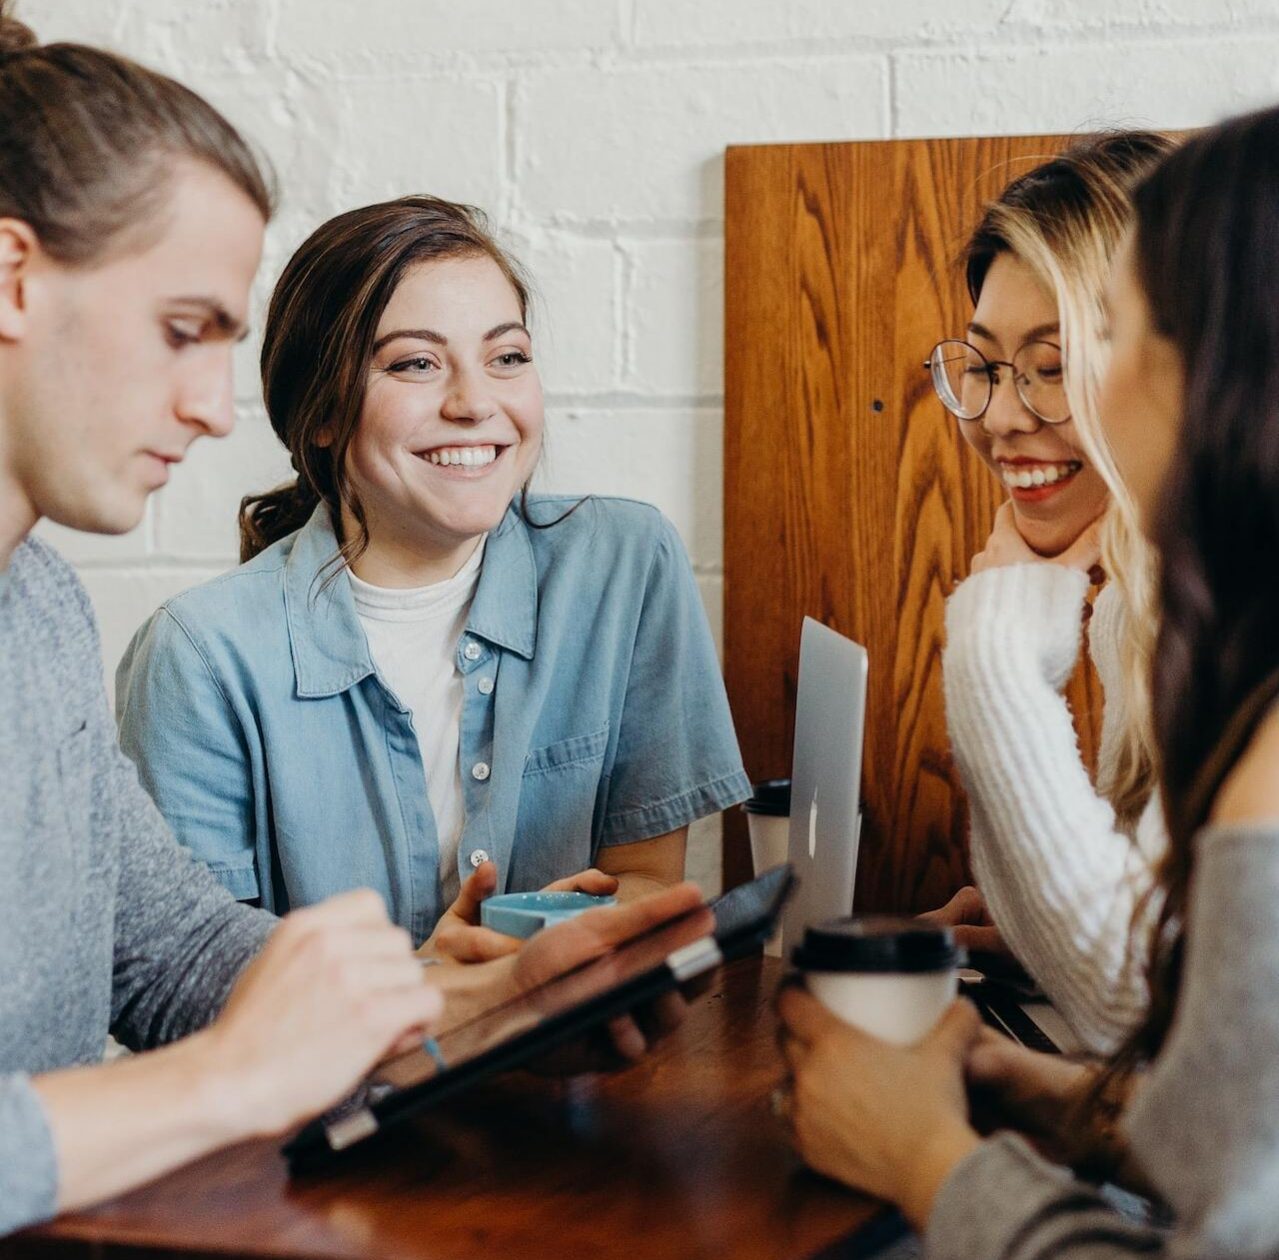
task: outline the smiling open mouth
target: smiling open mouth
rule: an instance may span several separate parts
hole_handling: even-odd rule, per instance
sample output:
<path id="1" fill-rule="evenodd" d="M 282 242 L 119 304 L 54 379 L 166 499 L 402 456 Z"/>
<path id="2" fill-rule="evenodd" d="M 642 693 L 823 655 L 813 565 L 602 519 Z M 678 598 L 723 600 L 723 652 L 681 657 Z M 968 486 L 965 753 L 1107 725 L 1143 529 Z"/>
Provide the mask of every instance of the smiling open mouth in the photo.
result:
<path id="1" fill-rule="evenodd" d="M 474 446 L 443 446 L 424 451 L 418 452 L 418 457 L 435 466 L 468 468 L 477 469 L 486 467 L 494 463 L 507 448 L 506 446 L 488 445 Z"/>
<path id="2" fill-rule="evenodd" d="M 1026 490 L 1057 485 L 1072 478 L 1083 468 L 1082 461 L 1063 461 L 1065 462 L 1028 465 L 1018 465 L 1006 464 L 1001 465 L 1000 474 L 1004 485 L 1010 489 L 1019 489 Z"/>

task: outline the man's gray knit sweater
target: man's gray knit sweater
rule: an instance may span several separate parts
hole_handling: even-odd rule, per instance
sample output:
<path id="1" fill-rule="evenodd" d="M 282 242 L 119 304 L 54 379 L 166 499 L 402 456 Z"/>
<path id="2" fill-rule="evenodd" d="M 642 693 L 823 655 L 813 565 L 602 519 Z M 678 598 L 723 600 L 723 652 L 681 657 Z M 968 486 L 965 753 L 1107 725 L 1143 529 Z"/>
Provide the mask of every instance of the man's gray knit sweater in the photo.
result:
<path id="1" fill-rule="evenodd" d="M 47 546 L 29 538 L 0 573 L 0 956 L 0 1236 L 55 1212 L 58 1170 L 48 1124 L 30 1075 L 101 1059 L 108 1030 L 129 1047 L 144 1050 L 201 1028 L 219 1010 L 238 974 L 260 948 L 276 920 L 238 904 L 176 842 L 119 748 L 106 702 L 96 627 L 86 595 L 69 566 Z"/>

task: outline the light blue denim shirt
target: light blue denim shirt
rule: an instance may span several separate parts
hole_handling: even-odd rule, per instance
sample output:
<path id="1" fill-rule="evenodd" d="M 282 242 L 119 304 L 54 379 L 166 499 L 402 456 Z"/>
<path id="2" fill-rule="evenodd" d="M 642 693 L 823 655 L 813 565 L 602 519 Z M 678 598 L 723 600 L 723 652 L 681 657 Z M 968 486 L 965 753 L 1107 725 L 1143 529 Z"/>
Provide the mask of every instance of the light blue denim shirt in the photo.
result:
<path id="1" fill-rule="evenodd" d="M 422 941 L 442 913 L 438 845 L 412 715 L 378 676 L 344 570 L 326 585 L 337 545 L 326 508 L 319 508 L 306 526 L 229 573 L 167 601 L 138 631 L 118 669 L 117 700 L 122 744 L 174 831 L 239 899 L 256 899 L 277 914 L 354 887 L 372 887 L 385 897 L 391 917 Z M 466 818 L 458 859 L 461 880 L 487 855 L 498 864 L 499 890 L 531 890 L 590 865 L 599 846 L 630 843 L 669 832 L 749 796 L 719 668 L 695 583 L 679 537 L 657 510 L 631 501 L 592 497 L 550 529 L 532 529 L 513 505 L 487 542 L 479 584 L 454 658 L 464 680 L 459 752 Z M 532 520 L 555 520 L 578 500 L 530 496 Z"/>

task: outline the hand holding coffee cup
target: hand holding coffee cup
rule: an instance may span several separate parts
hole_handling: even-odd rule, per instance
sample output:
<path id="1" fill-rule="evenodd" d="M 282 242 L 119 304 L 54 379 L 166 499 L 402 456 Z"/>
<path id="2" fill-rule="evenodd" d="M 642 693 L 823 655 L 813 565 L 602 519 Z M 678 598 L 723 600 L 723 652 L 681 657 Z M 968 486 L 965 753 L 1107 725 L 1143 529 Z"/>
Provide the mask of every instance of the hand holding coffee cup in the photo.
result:
<path id="1" fill-rule="evenodd" d="M 950 928 L 887 915 L 834 919 L 807 929 L 802 944 L 792 952 L 792 963 L 802 973 L 806 988 L 840 1019 L 894 1045 L 916 1043 L 931 1030 L 958 994 L 958 969 L 966 962 L 964 951 L 956 945 Z"/>

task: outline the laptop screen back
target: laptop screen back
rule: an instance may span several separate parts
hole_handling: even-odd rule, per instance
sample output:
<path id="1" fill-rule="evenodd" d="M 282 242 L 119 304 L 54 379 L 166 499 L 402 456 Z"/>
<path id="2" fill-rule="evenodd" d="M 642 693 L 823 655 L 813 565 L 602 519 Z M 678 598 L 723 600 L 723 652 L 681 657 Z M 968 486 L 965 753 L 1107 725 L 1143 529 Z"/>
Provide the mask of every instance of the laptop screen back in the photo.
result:
<path id="1" fill-rule="evenodd" d="M 808 617 L 803 620 L 794 746 L 788 858 L 800 882 L 783 918 L 783 949 L 788 951 L 800 943 L 806 925 L 850 914 L 852 909 L 858 846 L 860 786 L 867 677 L 867 654 L 865 648 Z"/>

